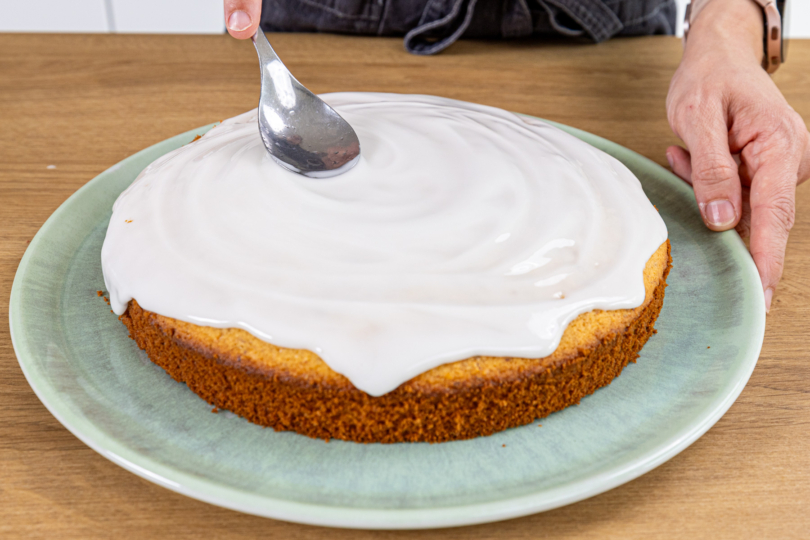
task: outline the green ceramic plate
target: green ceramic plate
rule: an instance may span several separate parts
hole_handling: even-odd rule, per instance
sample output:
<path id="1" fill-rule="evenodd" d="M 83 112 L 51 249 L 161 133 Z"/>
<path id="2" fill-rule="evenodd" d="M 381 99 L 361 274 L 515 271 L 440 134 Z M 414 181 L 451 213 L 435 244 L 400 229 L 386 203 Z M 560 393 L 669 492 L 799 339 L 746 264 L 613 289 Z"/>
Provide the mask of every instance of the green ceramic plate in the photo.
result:
<path id="1" fill-rule="evenodd" d="M 357 528 L 428 528 L 488 522 L 544 511 L 596 495 L 638 477 L 676 455 L 708 430 L 734 402 L 754 369 L 764 334 L 764 301 L 754 263 L 736 232 L 711 233 L 702 226 L 690 188 L 649 160 L 611 142 L 571 128 L 564 129 L 622 160 L 638 177 L 669 228 L 674 264 L 656 334 L 643 349 L 640 359 L 611 384 L 574 406 L 530 425 L 474 440 L 439 444 L 360 444 L 322 441 L 261 428 L 229 413 L 211 414 L 211 407 L 149 362 L 96 291 L 104 288 L 99 255 L 114 200 L 148 163 L 206 131 L 210 126 L 171 138 L 136 154 L 93 179 L 64 203 L 41 228 L 22 259 L 13 284 L 10 307 L 11 333 L 18 359 L 30 385 L 51 413 L 78 438 L 107 458 L 142 477 L 170 489 L 207 502 L 248 513 L 304 523 Z"/>

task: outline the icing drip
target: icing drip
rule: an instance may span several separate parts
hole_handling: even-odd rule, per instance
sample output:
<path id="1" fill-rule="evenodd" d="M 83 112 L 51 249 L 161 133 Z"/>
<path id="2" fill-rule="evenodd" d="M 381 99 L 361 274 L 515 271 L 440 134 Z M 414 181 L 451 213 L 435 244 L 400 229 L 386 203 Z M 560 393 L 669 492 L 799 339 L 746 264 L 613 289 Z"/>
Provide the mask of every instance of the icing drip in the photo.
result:
<path id="1" fill-rule="evenodd" d="M 643 269 L 648 259 L 667 238 L 666 227 L 632 173 L 619 161 L 556 128 L 494 108 L 429 96 L 351 93 L 322 96 L 355 128 L 361 140 L 362 158 L 353 170 L 331 179 L 306 178 L 284 170 L 267 155 L 257 130 L 255 110 L 225 121 L 198 140 L 154 161 L 116 201 L 102 252 L 103 273 L 114 312 L 121 315 L 133 297 L 146 310 L 200 325 L 241 328 L 277 346 L 310 349 L 364 392 L 379 396 L 432 367 L 476 355 L 542 357 L 553 353 L 567 324 L 583 311 L 637 308 L 644 301 Z"/>

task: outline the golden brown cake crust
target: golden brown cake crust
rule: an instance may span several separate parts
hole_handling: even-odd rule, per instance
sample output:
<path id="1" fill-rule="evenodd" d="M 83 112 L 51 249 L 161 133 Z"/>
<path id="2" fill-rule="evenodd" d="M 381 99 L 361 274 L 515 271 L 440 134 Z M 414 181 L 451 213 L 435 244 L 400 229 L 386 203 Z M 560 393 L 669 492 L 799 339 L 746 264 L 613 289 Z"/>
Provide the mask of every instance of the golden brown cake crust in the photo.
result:
<path id="1" fill-rule="evenodd" d="M 568 326 L 555 353 L 543 359 L 475 357 L 434 368 L 380 397 L 373 397 L 355 388 L 345 377 L 331 370 L 316 354 L 305 350 L 283 349 L 262 341 L 243 330 L 202 327 L 145 311 L 134 299 L 120 319 L 129 328 L 130 334 L 151 360 L 212 405 L 232 411 L 254 423 L 327 440 L 331 438 L 361 442 L 439 442 L 483 436 L 528 423 L 579 402 L 581 398 L 610 383 L 632 361 L 655 330 L 653 326 L 663 304 L 667 276 L 671 266 L 670 245 L 667 240 L 649 260 L 644 271 L 646 298 L 642 305 L 632 310 L 594 311 L 580 315 Z"/>

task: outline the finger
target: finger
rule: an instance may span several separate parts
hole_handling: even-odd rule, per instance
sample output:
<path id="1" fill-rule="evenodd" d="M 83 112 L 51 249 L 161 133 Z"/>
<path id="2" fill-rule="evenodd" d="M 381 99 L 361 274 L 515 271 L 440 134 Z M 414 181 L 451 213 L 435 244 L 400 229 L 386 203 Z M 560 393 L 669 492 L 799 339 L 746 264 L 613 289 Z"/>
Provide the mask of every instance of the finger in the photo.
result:
<path id="1" fill-rule="evenodd" d="M 252 37 L 259 27 L 261 12 L 261 0 L 224 0 L 224 11 L 226 26 L 230 35 L 238 39 L 246 39 Z"/>
<path id="2" fill-rule="evenodd" d="M 805 148 L 802 159 L 799 169 L 798 176 L 798 183 L 800 184 L 810 178 L 810 132 L 808 132 L 806 136 L 806 141 Z"/>
<path id="3" fill-rule="evenodd" d="M 738 233 L 747 244 L 750 238 L 751 219 L 750 196 L 750 188 L 743 185 L 742 192 L 742 214 L 738 223 L 735 228 Z"/>
<path id="4" fill-rule="evenodd" d="M 679 146 L 669 146 L 666 151 L 667 159 L 671 168 L 676 175 L 689 184 L 692 185 L 691 175 L 692 173 L 691 162 L 691 157 L 688 151 Z"/>
<path id="5" fill-rule="evenodd" d="M 705 223 L 711 229 L 717 231 L 728 230 L 736 225 L 741 215 L 741 189 L 737 165 L 731 155 L 728 140 L 728 127 L 721 111 L 717 109 L 712 111 L 703 111 L 693 119 L 693 123 L 681 135 L 689 150 L 691 157 L 691 177 L 696 199 Z"/>
<path id="6" fill-rule="evenodd" d="M 750 250 L 760 275 L 765 296 L 766 311 L 770 309 L 772 297 L 783 272 L 785 252 L 789 233 L 794 221 L 795 207 L 796 175 L 790 173 L 790 167 L 786 167 L 783 160 L 766 157 L 761 166 L 754 171 L 750 196 L 751 215 L 750 240 Z"/>

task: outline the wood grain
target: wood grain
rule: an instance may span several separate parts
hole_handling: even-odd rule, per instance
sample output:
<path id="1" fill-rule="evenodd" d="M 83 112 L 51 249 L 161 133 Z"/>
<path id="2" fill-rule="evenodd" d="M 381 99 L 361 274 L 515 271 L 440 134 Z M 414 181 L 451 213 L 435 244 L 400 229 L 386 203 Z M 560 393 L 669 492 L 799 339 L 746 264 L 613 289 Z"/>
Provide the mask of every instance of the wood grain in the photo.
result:
<path id="1" fill-rule="evenodd" d="M 679 456 L 637 480 L 589 500 L 538 515 L 482 526 L 419 532 L 369 532 L 320 529 L 250 516 L 197 502 L 142 480 L 96 454 L 63 428 L 39 402 L 22 375 L 10 342 L 7 308 L 0 311 L 0 538 L 253 538 L 259 536 L 290 538 L 579 538 L 586 539 L 679 538 L 810 538 L 810 359 L 807 324 L 810 306 L 810 189 L 806 185 L 798 189 L 798 216 L 789 244 L 786 271 L 767 324 L 767 334 L 758 367 L 736 404 L 707 434 Z M 254 108 L 258 95 L 257 60 L 250 44 L 222 36 L 0 35 L 0 304 L 7 306 L 14 273 L 27 244 L 47 217 L 75 190 L 105 169 L 142 148 L 190 129 Z M 283 34 L 270 37 L 275 47 L 301 81 L 315 92 L 354 90 L 435 94 L 487 104 L 555 120 L 599 134 L 665 165 L 664 149 L 675 140 L 667 125 L 664 104 L 668 83 L 680 57 L 680 41 L 667 37 L 620 39 L 596 46 L 536 41 L 458 43 L 440 56 L 428 58 L 406 55 L 399 39 Z M 810 119 L 810 42 L 793 41 L 789 61 L 774 78 L 794 108 Z"/>

